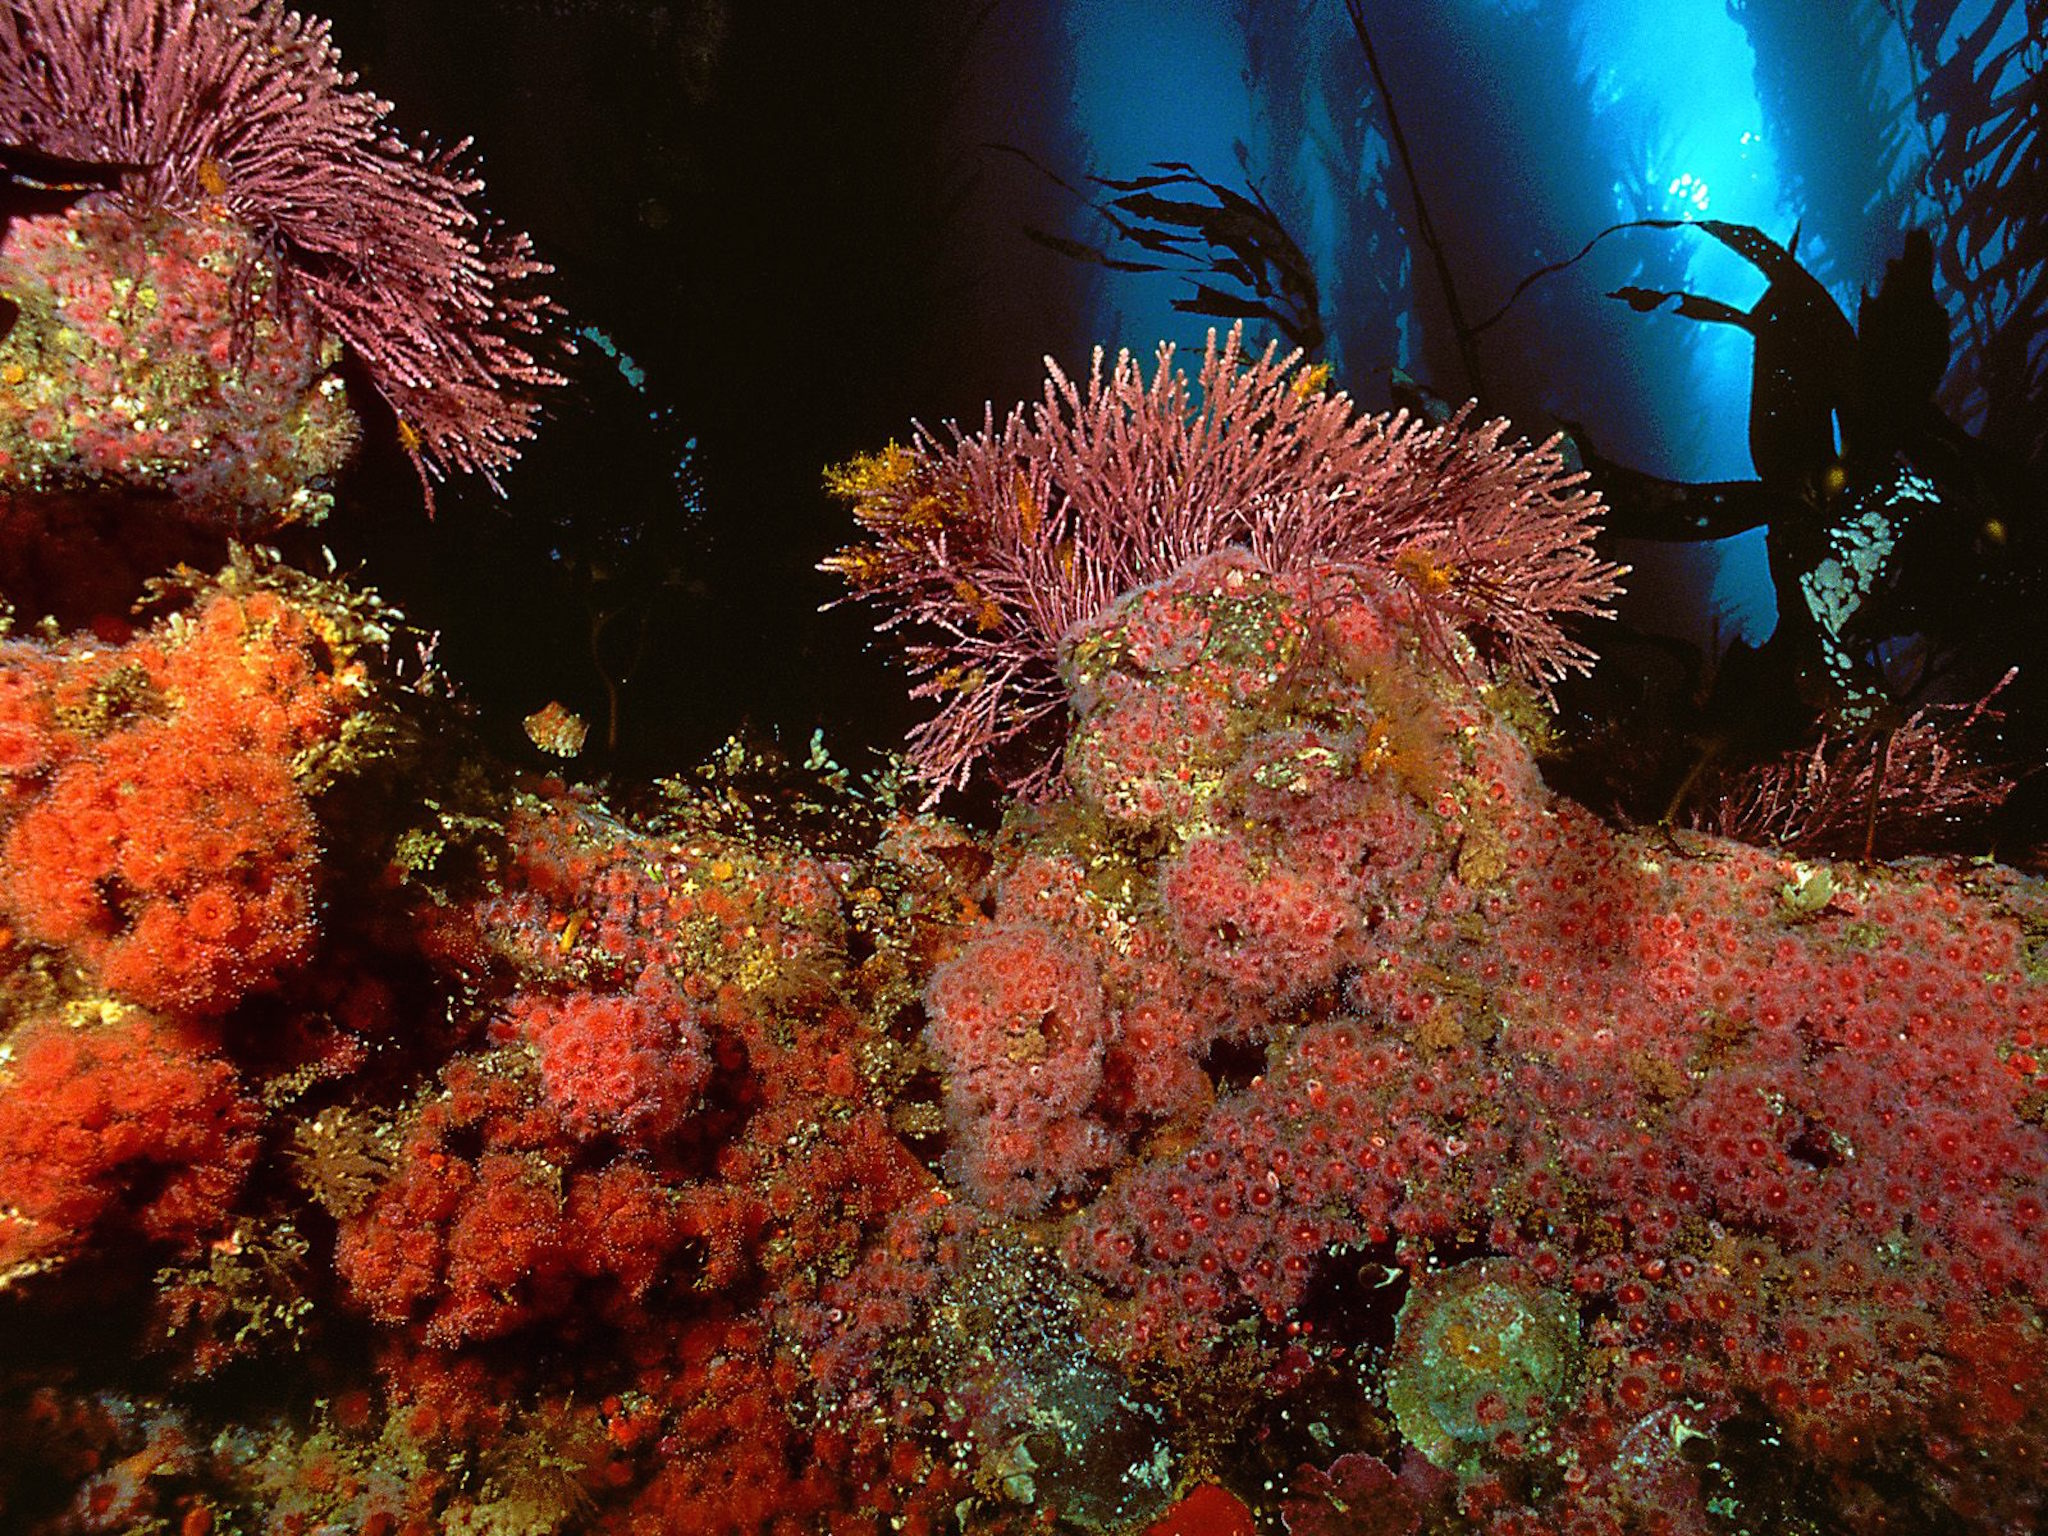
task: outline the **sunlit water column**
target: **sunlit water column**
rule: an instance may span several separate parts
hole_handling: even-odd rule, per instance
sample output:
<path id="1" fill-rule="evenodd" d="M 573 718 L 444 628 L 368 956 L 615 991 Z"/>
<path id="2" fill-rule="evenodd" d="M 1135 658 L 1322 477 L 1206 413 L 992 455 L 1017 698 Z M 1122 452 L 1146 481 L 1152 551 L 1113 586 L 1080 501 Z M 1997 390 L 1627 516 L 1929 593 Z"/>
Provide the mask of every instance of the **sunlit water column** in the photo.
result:
<path id="1" fill-rule="evenodd" d="M 1749 33 L 1723 0 L 1674 0 L 1654 8 L 1624 0 L 1436 0 L 1431 12 L 1366 6 L 1386 27 L 1382 48 L 1398 101 L 1405 82 L 1421 94 L 1408 108 L 1423 128 L 1453 62 L 1463 100 L 1513 130 L 1532 83 L 1515 70 L 1554 69 L 1563 50 L 1607 140 L 1591 144 L 1591 165 L 1576 147 L 1559 146 L 1556 177 L 1519 177 L 1481 237 L 1494 261 L 1520 261 L 1532 228 L 1550 228 L 1558 248 L 1529 253 L 1529 266 L 1571 254 L 1567 231 L 1596 209 L 1608 218 L 1711 218 L 1755 225 L 1783 242 L 1803 223 L 1801 255 L 1817 258 L 1851 314 L 1868 255 L 1785 195 Z M 1649 231 L 1621 236 L 1584 267 L 1553 279 L 1541 325 L 1506 329 L 1488 344 L 1534 351 L 1548 384 L 1540 406 L 1596 427 L 1608 420 L 1601 448 L 1651 472 L 1682 479 L 1740 478 L 1750 473 L 1744 431 L 1751 356 L 1748 338 L 1732 328 L 1702 327 L 1667 316 L 1628 317 L 1625 377 L 1610 350 L 1584 345 L 1587 336 L 1617 324 L 1611 288 L 1640 277 L 1646 259 L 1667 282 L 1677 260 L 1683 286 L 1745 308 L 1762 292 L 1761 276 L 1710 239 Z M 1251 178 L 1266 179 L 1283 157 L 1297 180 L 1314 155 L 1255 133 L 1255 123 L 1339 120 L 1361 104 L 1331 101 L 1262 114 L 1261 90 L 1323 91 L 1327 70 L 1295 80 L 1249 73 L 1241 8 L 1222 0 L 1067 0 L 1067 28 L 1074 52 L 1075 120 L 1096 173 L 1129 178 L 1159 160 L 1180 160 L 1225 185 L 1244 182 L 1238 146 L 1252 143 Z M 1760 640 L 1775 623 L 1759 535 L 1709 547 L 1632 549 L 1643 615 L 1681 616 L 1674 625 L 1700 641 Z M 1105 273 L 1094 300 L 1097 335 L 1144 351 L 1161 336 L 1196 346 L 1211 322 L 1171 307 L 1186 288 L 1165 275 Z M 1303 194 L 1315 213 L 1294 231 L 1315 262 L 1326 296 L 1340 287 L 1325 215 L 1350 189 L 1308 186 Z M 1431 143 L 1413 144 L 1427 194 L 1441 206 L 1461 197 L 1484 167 L 1431 160 Z M 1403 37 L 1498 36 L 1526 27 L 1530 49 L 1447 48 L 1437 41 L 1430 57 L 1403 56 Z M 1350 37 L 1343 0 L 1310 0 L 1294 25 Z M 1569 217 L 1535 205 L 1568 178 L 1577 181 Z M 1468 312 L 1490 311 L 1504 293 L 1465 293 Z M 1633 426 L 1616 432 L 1614 401 L 1626 393 Z M 1408 289 L 1434 278 L 1410 253 Z M 1589 203 L 1583 179 L 1591 176 L 1612 195 Z M 1077 217 L 1076 234 L 1099 239 L 1104 231 Z M 1828 168 L 1803 166 L 1808 186 Z M 1336 336 L 1346 317 L 1325 315 Z"/>

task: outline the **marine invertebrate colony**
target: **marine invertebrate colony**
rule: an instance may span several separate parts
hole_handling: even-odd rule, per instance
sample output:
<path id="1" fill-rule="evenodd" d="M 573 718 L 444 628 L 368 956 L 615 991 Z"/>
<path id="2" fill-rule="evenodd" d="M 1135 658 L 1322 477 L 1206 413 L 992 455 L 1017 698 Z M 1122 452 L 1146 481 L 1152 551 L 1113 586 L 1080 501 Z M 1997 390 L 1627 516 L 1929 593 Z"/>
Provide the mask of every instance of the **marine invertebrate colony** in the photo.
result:
<path id="1" fill-rule="evenodd" d="M 1058 662 L 1068 634 L 1121 596 L 1224 546 L 1244 546 L 1275 571 L 1345 568 L 1397 573 L 1425 600 L 1422 621 L 1443 636 L 1458 627 L 1537 688 L 1592 659 L 1564 623 L 1602 610 L 1622 572 L 1591 549 L 1597 502 L 1549 443 L 1537 449 L 1505 444 L 1507 423 L 1431 425 L 1401 414 L 1366 416 L 1296 356 L 1245 356 L 1240 327 L 1206 349 L 1196 403 L 1167 346 L 1149 379 L 1127 352 L 1106 371 L 1100 350 L 1084 390 L 1053 364 L 1042 403 L 946 441 L 928 432 L 828 473 L 828 486 L 851 503 L 867 539 L 824 562 L 883 612 L 880 629 L 906 628 L 915 695 L 943 701 L 909 741 L 920 776 L 934 791 L 963 783 L 975 766 L 1063 708 Z M 1042 755 L 1004 774 L 1014 788 L 1042 790 L 1052 768 Z"/>
<path id="2" fill-rule="evenodd" d="M 106 1018 L 87 1030 L 52 1021 L 14 1033 L 10 1089 L 0 1100 L 0 1187 L 7 1191 L 8 1207 L 0 1223 L 0 1286 L 84 1252 L 100 1227 L 118 1218 L 155 1241 L 189 1246 L 216 1232 L 256 1153 L 257 1108 L 240 1095 L 235 1070 L 206 1048 L 203 1040 L 140 1012 L 110 1008 Z"/>
<path id="3" fill-rule="evenodd" d="M 358 432 L 339 370 L 341 344 L 311 326 L 290 324 L 278 301 L 277 272 L 252 232 L 226 219 L 166 220 L 102 204 L 14 220 L 0 244 L 0 288 L 16 307 L 15 325 L 0 341 L 0 454 L 5 454 L 0 489 L 33 490 L 44 503 L 61 490 L 84 502 L 111 485 L 163 498 L 189 523 L 246 530 L 317 518 L 333 500 L 328 489 L 356 446 Z M 7 522 L 27 524 L 31 511 L 10 495 Z M 9 527 L 17 545 L 50 530 L 47 516 L 43 528 Z"/>
<path id="4" fill-rule="evenodd" d="M 539 392 L 562 381 L 549 363 L 548 302 L 535 283 L 544 272 L 525 236 L 493 227 L 474 205 L 482 183 L 462 165 L 463 146 L 432 152 L 408 144 L 383 122 L 390 104 L 357 87 L 330 39 L 328 24 L 268 0 L 7 0 L 0 8 L 0 143 L 112 172 L 111 201 L 133 216 L 224 217 L 253 233 L 275 275 L 279 313 L 346 343 L 399 418 L 401 438 L 425 477 L 451 469 L 495 478 L 533 431 Z"/>

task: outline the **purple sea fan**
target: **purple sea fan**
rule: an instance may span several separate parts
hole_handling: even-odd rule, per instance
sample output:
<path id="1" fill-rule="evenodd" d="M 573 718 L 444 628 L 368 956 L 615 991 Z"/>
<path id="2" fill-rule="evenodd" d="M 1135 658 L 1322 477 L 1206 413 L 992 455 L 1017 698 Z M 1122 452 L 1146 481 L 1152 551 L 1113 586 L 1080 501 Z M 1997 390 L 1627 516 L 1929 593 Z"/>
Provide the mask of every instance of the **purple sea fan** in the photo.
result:
<path id="1" fill-rule="evenodd" d="M 550 269 L 533 257 L 527 237 L 488 225 L 473 203 L 482 183 L 462 165 L 468 144 L 432 153 L 406 143 L 384 123 L 390 104 L 356 87 L 322 21 L 285 10 L 274 0 L 0 0 L 0 146 L 25 146 L 53 157 L 120 168 L 112 199 L 133 213 L 191 216 L 215 209 L 253 230 L 279 268 L 277 293 L 288 318 L 310 319 L 349 346 L 398 417 L 400 436 L 428 488 L 449 469 L 480 473 L 492 484 L 533 432 L 540 390 L 564 382 L 547 362 L 554 309 L 535 282 Z"/>
<path id="2" fill-rule="evenodd" d="M 1603 615 L 1624 571 L 1593 551 L 1599 501 L 1554 447 L 1504 442 L 1507 422 L 1429 424 L 1407 414 L 1361 415 L 1346 394 L 1326 389 L 1327 369 L 1297 367 L 1301 354 L 1246 356 L 1237 327 L 1220 343 L 1211 332 L 1199 379 L 1199 404 L 1165 344 L 1149 381 L 1128 351 L 1106 373 L 1100 348 L 1084 390 L 1052 363 L 1043 401 L 945 441 L 919 425 L 910 447 L 893 446 L 828 472 L 827 487 L 848 501 L 868 538 L 823 562 L 886 612 L 877 629 L 912 625 L 920 634 L 906 645 L 917 696 L 943 700 L 935 716 L 912 731 L 909 753 L 932 794 L 964 784 L 975 764 L 1065 707 L 1057 666 L 1063 639 L 1118 598 L 1224 546 L 1242 546 L 1275 572 L 1390 572 L 1413 589 L 1440 642 L 1455 628 L 1539 691 L 1593 658 L 1560 624 L 1567 615 Z M 1058 765 L 1045 759 L 1005 778 L 1022 792 L 1042 791 Z"/>

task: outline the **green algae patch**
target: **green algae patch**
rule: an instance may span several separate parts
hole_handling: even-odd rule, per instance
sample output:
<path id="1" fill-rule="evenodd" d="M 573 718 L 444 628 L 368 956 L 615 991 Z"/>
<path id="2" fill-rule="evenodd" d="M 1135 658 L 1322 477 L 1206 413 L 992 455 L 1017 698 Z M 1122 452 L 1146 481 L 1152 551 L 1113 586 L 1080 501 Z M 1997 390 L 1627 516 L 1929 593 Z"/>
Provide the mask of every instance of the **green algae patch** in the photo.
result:
<path id="1" fill-rule="evenodd" d="M 1435 1466 L 1469 1476 L 1487 1451 L 1513 1456 L 1529 1446 L 1567 1406 L 1582 1360 L 1576 1309 L 1566 1295 L 1538 1286 L 1501 1260 L 1475 1260 L 1418 1278 L 1401 1309 L 1386 1375 L 1388 1403 L 1403 1434 Z"/>

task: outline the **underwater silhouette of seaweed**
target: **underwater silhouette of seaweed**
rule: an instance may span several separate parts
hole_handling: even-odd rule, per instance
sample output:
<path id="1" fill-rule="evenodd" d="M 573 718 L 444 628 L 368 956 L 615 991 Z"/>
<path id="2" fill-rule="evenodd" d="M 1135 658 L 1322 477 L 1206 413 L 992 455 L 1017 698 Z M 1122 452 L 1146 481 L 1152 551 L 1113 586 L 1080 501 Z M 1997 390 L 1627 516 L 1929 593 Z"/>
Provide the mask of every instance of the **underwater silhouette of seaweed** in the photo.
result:
<path id="1" fill-rule="evenodd" d="M 1919 77 L 1914 106 L 1927 144 L 1926 191 L 1944 214 L 1936 243 L 1936 268 L 1958 311 L 1966 342 L 1945 390 L 1944 403 L 1988 443 L 2017 457 L 2039 473 L 2048 464 L 2048 234 L 2039 212 L 2048 202 L 2048 153 L 2044 153 L 2042 120 L 2048 105 L 2048 4 L 2041 0 L 1996 0 L 1981 8 L 1947 0 L 1893 0 L 1892 13 L 1908 40 Z"/>
<path id="2" fill-rule="evenodd" d="M 1107 242 L 1097 244 L 1026 225 L 1026 237 L 1070 259 L 1120 272 L 1178 272 L 1187 278 L 1192 293 L 1171 300 L 1174 310 L 1230 321 L 1255 320 L 1271 324 L 1291 348 L 1317 358 L 1326 342 L 1314 265 L 1266 199 L 1254 185 L 1241 192 L 1200 174 L 1184 161 L 1154 161 L 1151 174 L 1128 178 L 1092 176 L 1087 179 L 1117 195 L 1097 200 L 1017 146 L 993 146 L 1023 159 L 1092 208 L 1121 240 L 1149 254 L 1146 258 L 1112 255 Z M 1204 198 L 1166 196 L 1171 189 L 1198 191 Z"/>

